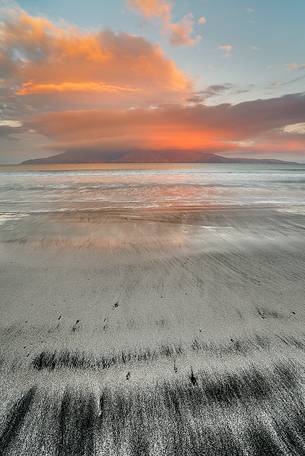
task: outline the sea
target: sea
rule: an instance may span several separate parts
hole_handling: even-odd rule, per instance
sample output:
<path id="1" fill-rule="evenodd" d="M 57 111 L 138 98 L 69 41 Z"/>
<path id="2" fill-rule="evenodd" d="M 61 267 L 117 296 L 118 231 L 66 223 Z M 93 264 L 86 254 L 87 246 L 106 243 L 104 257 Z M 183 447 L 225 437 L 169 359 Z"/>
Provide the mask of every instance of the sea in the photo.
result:
<path id="1" fill-rule="evenodd" d="M 76 211 L 95 211 L 103 209 L 172 208 L 237 207 L 257 207 L 268 206 L 290 211 L 305 212 L 305 165 L 277 164 L 150 164 L 85 164 L 80 165 L 36 165 L 0 166 L 0 223 L 2 224 L 9 219 L 18 219 L 34 213 Z"/>

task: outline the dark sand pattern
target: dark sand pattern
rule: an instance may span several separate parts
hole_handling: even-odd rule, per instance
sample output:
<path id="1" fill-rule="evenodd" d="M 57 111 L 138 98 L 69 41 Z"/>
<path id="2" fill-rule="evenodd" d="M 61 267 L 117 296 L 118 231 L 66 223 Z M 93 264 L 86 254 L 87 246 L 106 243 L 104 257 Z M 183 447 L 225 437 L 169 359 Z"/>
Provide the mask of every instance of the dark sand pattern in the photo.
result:
<path id="1" fill-rule="evenodd" d="M 96 416 L 96 402 L 94 396 L 91 394 L 83 395 L 67 390 L 66 390 L 62 400 L 59 421 L 59 439 L 57 445 L 57 452 L 58 456 L 63 456 L 67 454 L 76 455 L 90 455 L 94 453 L 94 427 Z"/>
<path id="2" fill-rule="evenodd" d="M 267 209 L 216 209 L 203 211 L 193 210 L 139 211 L 109 211 L 29 216 L 18 222 L 11 220 L 2 227 L 0 234 L 1 308 L 0 347 L 0 454 L 11 456 L 79 456 L 83 455 L 132 456 L 280 456 L 305 455 L 305 318 L 304 296 L 305 266 L 305 216 L 297 212 L 288 213 Z"/>
<path id="3" fill-rule="evenodd" d="M 1 439 L 2 454 L 22 454 L 36 455 L 43 454 L 71 455 L 111 454 L 148 455 L 152 454 L 187 455 L 207 454 L 248 455 L 304 454 L 304 407 L 301 399 L 302 389 L 294 369 L 283 365 L 274 365 L 272 370 L 259 372 L 254 368 L 221 376 L 198 372 L 193 373 L 197 380 L 195 385 L 188 376 L 148 385 L 103 387 L 102 381 L 99 386 L 99 392 L 84 386 L 76 388 L 66 387 L 63 393 L 51 393 L 40 385 L 39 392 L 42 402 L 32 405 L 36 389 L 32 388 L 16 403 L 9 410 Z M 29 423 L 36 423 L 35 433 L 27 437 Z M 48 414 L 37 416 L 37 407 L 42 407 Z M 23 445 L 22 453 L 17 445 Z M 25 414 L 29 415 L 26 423 Z"/>
<path id="4" fill-rule="evenodd" d="M 36 388 L 33 387 L 28 391 L 15 403 L 14 403 L 7 416 L 4 428 L 1 435 L 0 442 L 0 448 L 4 455 L 8 451 L 9 447 L 13 445 L 24 423 L 26 415 L 29 411 L 35 395 Z"/>

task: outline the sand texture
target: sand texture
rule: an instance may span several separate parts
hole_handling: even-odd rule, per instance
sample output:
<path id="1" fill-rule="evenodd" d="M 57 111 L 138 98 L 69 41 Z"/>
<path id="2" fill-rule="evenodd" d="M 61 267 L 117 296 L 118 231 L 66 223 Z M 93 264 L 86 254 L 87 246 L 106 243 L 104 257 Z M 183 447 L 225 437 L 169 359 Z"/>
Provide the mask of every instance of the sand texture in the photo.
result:
<path id="1" fill-rule="evenodd" d="M 32 214 L 16 220 L 8 219 L 0 228 L 0 363 L 0 454 L 13 456 L 116 455 L 128 456 L 297 455 L 305 455 L 305 213 L 267 208 L 184 208 L 160 210 L 111 210 Z"/>

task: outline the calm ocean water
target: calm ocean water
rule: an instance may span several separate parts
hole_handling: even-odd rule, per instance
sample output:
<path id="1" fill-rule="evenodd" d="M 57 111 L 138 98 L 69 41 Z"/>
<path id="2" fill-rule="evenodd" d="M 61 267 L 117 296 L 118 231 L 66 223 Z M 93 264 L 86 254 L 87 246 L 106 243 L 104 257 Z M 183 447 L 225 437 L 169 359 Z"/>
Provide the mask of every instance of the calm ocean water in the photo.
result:
<path id="1" fill-rule="evenodd" d="M 79 210 L 97 210 L 101 208 L 131 208 L 191 206 L 238 206 L 269 205 L 302 211 L 305 200 L 305 165 L 251 165 L 215 164 L 177 165 L 150 165 L 99 165 L 98 169 L 90 165 L 27 167 L 0 166 L 0 218 L 2 222 L 9 218 L 18 218 L 30 213 Z"/>

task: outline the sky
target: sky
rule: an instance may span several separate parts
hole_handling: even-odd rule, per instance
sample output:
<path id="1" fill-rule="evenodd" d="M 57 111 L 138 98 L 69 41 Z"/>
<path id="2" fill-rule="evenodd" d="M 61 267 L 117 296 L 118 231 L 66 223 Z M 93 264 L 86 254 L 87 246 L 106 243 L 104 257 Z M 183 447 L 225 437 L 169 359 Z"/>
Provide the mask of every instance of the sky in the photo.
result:
<path id="1" fill-rule="evenodd" d="M 91 0 L 82 1 L 68 0 L 0 0 L 0 163 L 18 163 L 26 159 L 43 157 L 66 151 L 79 151 L 85 156 L 90 150 L 98 150 L 108 156 L 119 151 L 141 150 L 158 155 L 164 150 L 181 151 L 192 159 L 198 151 L 229 156 L 288 159 L 305 162 L 305 0 L 282 1 L 274 0 Z"/>

